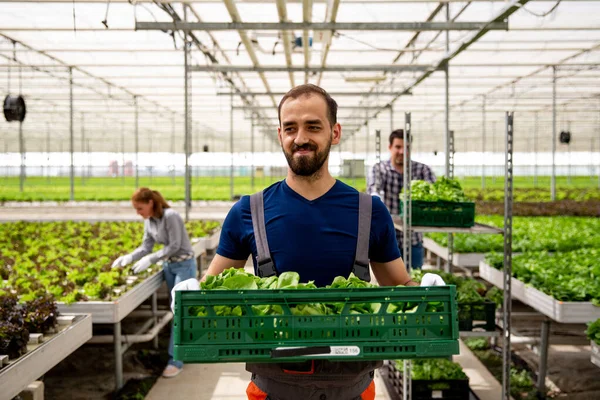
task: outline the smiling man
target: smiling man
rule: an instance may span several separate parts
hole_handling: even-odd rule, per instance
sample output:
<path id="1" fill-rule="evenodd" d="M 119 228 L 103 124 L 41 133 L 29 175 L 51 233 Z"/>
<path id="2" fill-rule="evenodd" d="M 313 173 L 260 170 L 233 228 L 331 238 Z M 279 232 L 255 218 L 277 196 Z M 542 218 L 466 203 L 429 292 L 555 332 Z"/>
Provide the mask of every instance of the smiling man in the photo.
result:
<path id="1" fill-rule="evenodd" d="M 392 131 L 389 137 L 389 145 L 390 159 L 386 161 L 381 161 L 373 166 L 367 179 L 367 192 L 378 197 L 382 196 L 385 204 L 392 215 L 398 215 L 400 211 L 399 206 L 400 200 L 400 196 L 403 186 L 404 150 L 404 131 L 400 129 Z M 424 260 L 423 233 L 413 232 L 411 239 L 411 267 L 415 269 L 421 269 Z M 429 166 L 415 161 L 411 161 L 411 174 L 412 180 L 423 180 L 432 183 L 436 181 L 435 175 Z M 400 252 L 403 247 L 403 234 L 400 230 L 396 230 L 396 235 Z"/>
<path id="2" fill-rule="evenodd" d="M 279 105 L 279 119 L 278 138 L 289 166 L 286 179 L 276 183 L 256 194 L 242 197 L 231 209 L 224 222 L 217 253 L 207 271 L 207 275 L 217 275 L 227 268 L 242 268 L 251 253 L 256 274 L 263 276 L 277 275 L 286 271 L 297 271 L 302 282 L 313 280 L 318 287 L 330 284 L 336 276 L 348 277 L 351 272 L 365 280 L 370 280 L 369 265 L 381 286 L 416 285 L 410 278 L 400 257 L 391 216 L 380 199 L 358 191 L 330 176 L 328 165 L 331 146 L 339 144 L 342 136 L 342 127 L 337 121 L 337 104 L 323 88 L 311 84 L 294 87 L 282 99 Z M 374 399 L 375 393 L 373 375 L 380 362 L 332 362 L 321 359 L 298 363 L 277 364 L 271 363 L 247 364 L 248 371 L 252 372 L 252 380 L 247 390 L 248 398 L 257 400 L 334 399 Z M 177 290 L 197 289 L 197 282 L 183 283 Z M 429 285 L 440 283 L 440 280 L 430 280 Z"/>

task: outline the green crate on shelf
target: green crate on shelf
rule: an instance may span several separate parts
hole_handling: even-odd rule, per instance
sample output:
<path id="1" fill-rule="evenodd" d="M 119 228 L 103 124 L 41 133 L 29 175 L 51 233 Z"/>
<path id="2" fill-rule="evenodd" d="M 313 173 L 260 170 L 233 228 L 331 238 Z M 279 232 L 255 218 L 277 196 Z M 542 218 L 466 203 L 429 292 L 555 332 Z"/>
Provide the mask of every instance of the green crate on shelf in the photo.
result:
<path id="1" fill-rule="evenodd" d="M 458 338 L 459 334 L 455 286 L 435 287 L 392 287 L 348 289 L 274 290 L 208 290 L 176 292 L 174 323 L 174 358 L 190 363 L 247 362 L 290 362 L 322 357 L 332 360 L 360 361 L 369 360 L 400 359 L 449 356 L 458 353 Z M 315 315 L 292 315 L 291 307 L 310 303 L 343 304 L 341 314 Z M 378 312 L 370 314 L 356 314 L 349 312 L 352 304 L 381 303 Z M 252 306 L 269 305 L 282 307 L 283 315 L 255 315 Z M 242 316 L 216 316 L 215 307 L 241 306 Z M 388 313 L 389 304 L 410 303 L 410 310 L 406 312 Z M 199 306 L 205 309 L 208 316 L 190 316 L 190 309 L 197 310 Z"/>
<path id="2" fill-rule="evenodd" d="M 495 323 L 496 303 L 486 300 L 481 303 L 459 303 L 458 307 L 459 327 L 460 331 L 472 331 L 475 329 L 482 329 L 485 331 L 495 331 L 496 327 Z"/>
<path id="3" fill-rule="evenodd" d="M 475 203 L 471 202 L 458 202 L 438 201 L 434 202 L 424 201 L 412 201 L 412 226 L 458 227 L 472 227 L 475 223 Z M 403 216 L 403 202 L 400 200 L 400 215 Z"/>

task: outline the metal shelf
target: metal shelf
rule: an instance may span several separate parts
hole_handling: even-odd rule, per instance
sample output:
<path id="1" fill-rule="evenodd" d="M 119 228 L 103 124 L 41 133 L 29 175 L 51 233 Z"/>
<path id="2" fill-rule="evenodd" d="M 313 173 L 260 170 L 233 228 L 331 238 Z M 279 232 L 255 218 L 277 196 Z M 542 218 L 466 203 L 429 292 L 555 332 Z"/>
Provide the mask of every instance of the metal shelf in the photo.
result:
<path id="1" fill-rule="evenodd" d="M 590 302 L 565 302 L 557 300 L 550 296 L 512 277 L 512 296 L 541 313 L 554 321 L 561 323 L 585 323 L 600 318 L 600 307 L 596 307 Z M 480 264 L 480 276 L 497 287 L 502 288 L 503 282 L 503 272 L 492 267 L 482 261 Z"/>
<path id="2" fill-rule="evenodd" d="M 66 304 L 61 302 L 57 303 L 58 311 L 63 314 L 92 314 L 92 323 L 116 323 L 121 321 L 130 313 L 153 294 L 161 285 L 164 279 L 162 268 L 156 272 L 118 298 L 114 301 L 97 301 L 77 302 L 70 304 Z"/>
<path id="3" fill-rule="evenodd" d="M 36 380 L 86 342 L 92 337 L 92 317 L 88 315 L 76 315 L 72 323 L 57 333 L 45 336 L 41 344 L 28 345 L 27 353 L 13 361 L 9 361 L 9 365 L 0 370 L 0 399 L 11 399 L 17 395 L 31 383 Z"/>
<path id="4" fill-rule="evenodd" d="M 487 234 L 504 234 L 502 229 L 487 225 L 478 223 L 474 223 L 476 224 L 472 227 L 467 228 L 455 227 L 441 227 L 419 226 L 412 226 L 411 229 L 412 232 L 430 232 L 453 233 Z M 404 228 L 402 217 L 397 216 L 393 216 L 394 227 L 399 230 L 402 231 Z"/>
<path id="5" fill-rule="evenodd" d="M 219 243 L 221 230 L 219 227 L 214 233 L 207 237 L 192 238 L 191 240 L 192 244 L 192 248 L 194 252 L 197 256 L 206 250 L 213 250 L 217 248 Z"/>
<path id="6" fill-rule="evenodd" d="M 591 362 L 597 366 L 600 367 L 600 346 L 598 346 L 595 342 L 591 342 L 591 351 L 592 349 L 591 356 Z"/>
<path id="7" fill-rule="evenodd" d="M 460 337 L 498 337 L 500 336 L 500 332 L 498 331 L 460 331 L 459 334 Z"/>
<path id="8" fill-rule="evenodd" d="M 471 268 L 479 267 L 479 263 L 485 259 L 485 253 L 453 253 L 453 265 L 458 267 Z M 424 249 L 436 255 L 438 259 L 448 261 L 449 251 L 448 247 L 444 247 L 433 240 L 426 237 L 423 240 L 423 245 Z"/>

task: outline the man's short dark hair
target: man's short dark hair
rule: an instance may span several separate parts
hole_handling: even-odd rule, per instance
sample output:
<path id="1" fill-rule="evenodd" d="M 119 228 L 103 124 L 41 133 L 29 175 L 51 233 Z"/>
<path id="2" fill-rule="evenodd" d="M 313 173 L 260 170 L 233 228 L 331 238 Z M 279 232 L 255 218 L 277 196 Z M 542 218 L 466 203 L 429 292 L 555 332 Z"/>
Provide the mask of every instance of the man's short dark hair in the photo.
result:
<path id="1" fill-rule="evenodd" d="M 389 145 L 391 146 L 393 143 L 394 139 L 397 139 L 404 140 L 404 130 L 402 129 L 393 130 L 389 137 Z M 410 135 L 409 142 L 410 144 L 412 141 L 412 135 Z"/>
<path id="2" fill-rule="evenodd" d="M 327 105 L 327 116 L 331 127 L 337 123 L 337 110 L 338 106 L 336 102 L 325 90 L 318 86 L 311 84 L 303 84 L 305 85 L 300 85 L 293 88 L 284 95 L 279 104 L 278 109 L 278 116 L 280 126 L 281 124 L 281 108 L 285 101 L 290 98 L 295 99 L 301 96 L 306 95 L 316 94 L 322 97 L 325 101 Z"/>

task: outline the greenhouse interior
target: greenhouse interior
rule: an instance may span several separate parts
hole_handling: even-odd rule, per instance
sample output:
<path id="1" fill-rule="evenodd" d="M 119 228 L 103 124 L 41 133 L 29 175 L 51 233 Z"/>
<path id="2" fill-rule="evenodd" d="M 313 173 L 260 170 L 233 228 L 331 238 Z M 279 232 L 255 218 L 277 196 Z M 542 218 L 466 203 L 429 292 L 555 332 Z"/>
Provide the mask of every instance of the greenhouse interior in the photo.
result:
<path id="1" fill-rule="evenodd" d="M 345 400 L 467 400 L 600 399 L 600 0 L 94 0 L 0 0 L 0 246 L 0 400 L 86 399 Z"/>

